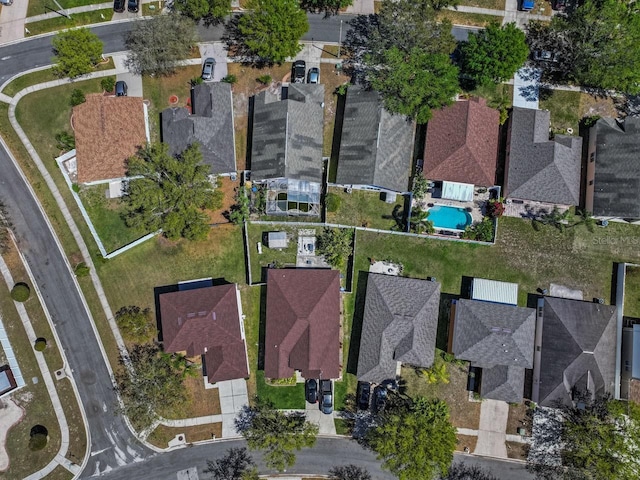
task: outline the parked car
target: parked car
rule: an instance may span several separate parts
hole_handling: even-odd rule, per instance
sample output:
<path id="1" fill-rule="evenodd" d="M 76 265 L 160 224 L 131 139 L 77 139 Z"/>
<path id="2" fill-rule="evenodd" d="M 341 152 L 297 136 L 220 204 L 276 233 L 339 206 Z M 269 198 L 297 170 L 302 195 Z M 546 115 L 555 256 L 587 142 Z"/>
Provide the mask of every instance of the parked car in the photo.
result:
<path id="1" fill-rule="evenodd" d="M 306 69 L 306 64 L 304 60 L 298 60 L 294 62 L 292 69 L 292 73 L 293 83 L 304 83 L 305 79 Z"/>
<path id="2" fill-rule="evenodd" d="M 202 75 L 201 75 L 203 80 L 211 80 L 213 77 L 216 62 L 214 58 L 206 58 L 203 65 L 202 70 Z"/>
<path id="3" fill-rule="evenodd" d="M 305 393 L 306 401 L 313 404 L 317 403 L 318 399 L 318 391 L 317 387 L 318 387 L 316 379 L 307 379 L 305 383 Z"/>
<path id="4" fill-rule="evenodd" d="M 125 8 L 125 0 L 114 0 L 114 8 L 113 6 L 114 11 L 119 13 L 124 12 Z"/>
<path id="5" fill-rule="evenodd" d="M 13 0 L 0 0 L 0 5 L 9 6 L 13 4 Z"/>
<path id="6" fill-rule="evenodd" d="M 534 61 L 543 62 L 556 62 L 558 61 L 557 57 L 557 53 L 545 50 L 537 50 L 533 52 L 533 57 Z"/>
<path id="7" fill-rule="evenodd" d="M 535 4 L 534 0 L 522 0 L 521 7 L 522 10 L 525 11 L 531 11 L 534 9 L 535 5 Z"/>
<path id="8" fill-rule="evenodd" d="M 320 82 L 320 73 L 319 68 L 315 67 L 313 67 L 309 69 L 309 70 L 307 78 L 307 83 L 312 84 L 319 84 Z"/>
<path id="9" fill-rule="evenodd" d="M 384 386 L 379 386 L 374 389 L 375 408 L 376 412 L 383 412 L 386 405 L 387 399 L 387 390 Z"/>
<path id="10" fill-rule="evenodd" d="M 362 410 L 367 410 L 370 404 L 370 400 L 371 386 L 369 382 L 358 382 L 357 391 L 357 401 L 358 407 Z"/>
<path id="11" fill-rule="evenodd" d="M 323 414 L 331 414 L 333 410 L 333 388 L 331 380 L 320 380 L 321 398 L 321 403 L 320 408 Z"/>
<path id="12" fill-rule="evenodd" d="M 122 81 L 117 81 L 115 85 L 115 92 L 116 96 L 127 96 L 128 87 L 127 86 L 126 82 Z"/>
<path id="13" fill-rule="evenodd" d="M 139 0 L 128 0 L 127 7 L 128 11 L 131 12 L 135 13 L 139 11 Z"/>

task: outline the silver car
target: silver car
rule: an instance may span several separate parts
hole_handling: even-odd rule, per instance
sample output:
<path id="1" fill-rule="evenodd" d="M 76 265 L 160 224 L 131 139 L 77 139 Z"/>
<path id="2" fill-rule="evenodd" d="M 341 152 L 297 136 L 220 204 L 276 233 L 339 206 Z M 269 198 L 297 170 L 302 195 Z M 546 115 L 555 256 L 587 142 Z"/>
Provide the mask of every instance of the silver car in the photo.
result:
<path id="1" fill-rule="evenodd" d="M 0 0 L 0 5 L 9 6 L 13 4 L 13 0 Z"/>
<path id="2" fill-rule="evenodd" d="M 214 58 L 207 58 L 204 62 L 202 70 L 202 75 L 201 75 L 203 80 L 211 80 L 213 77 L 216 62 Z"/>

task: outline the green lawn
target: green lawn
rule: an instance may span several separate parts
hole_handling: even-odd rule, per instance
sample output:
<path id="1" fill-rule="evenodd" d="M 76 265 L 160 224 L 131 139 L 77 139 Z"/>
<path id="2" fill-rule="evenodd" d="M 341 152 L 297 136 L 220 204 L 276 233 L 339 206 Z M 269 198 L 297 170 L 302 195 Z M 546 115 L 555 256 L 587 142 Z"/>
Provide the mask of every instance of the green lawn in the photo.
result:
<path id="1" fill-rule="evenodd" d="M 505 10 L 505 0 L 461 0 L 458 5 L 491 9 L 496 10 Z"/>
<path id="2" fill-rule="evenodd" d="M 579 112 L 580 108 L 581 92 L 541 89 L 540 94 L 539 108 L 549 110 L 551 114 L 551 129 L 557 133 L 566 133 L 566 128 L 572 128 L 575 135 L 577 135 L 579 126 L 580 116 Z"/>
<path id="3" fill-rule="evenodd" d="M 18 77 L 7 85 L 1 92 L 9 96 L 13 96 L 23 89 L 29 86 L 50 81 L 57 79 L 50 68 L 37 71 Z"/>
<path id="4" fill-rule="evenodd" d="M 27 17 L 38 15 L 52 12 L 47 7 L 54 9 L 57 9 L 57 5 L 51 0 L 29 0 L 29 4 L 27 12 Z M 99 4 L 104 2 L 100 0 L 58 0 L 58 2 L 62 7 L 64 9 L 87 5 Z"/>
<path id="5" fill-rule="evenodd" d="M 65 17 L 59 16 L 50 19 L 27 23 L 25 26 L 29 31 L 29 36 L 52 32 L 75 27 L 110 21 L 113 14 L 113 9 L 109 9 L 93 10 L 93 11 L 77 13 L 71 15 L 71 20 Z"/>
<path id="6" fill-rule="evenodd" d="M 291 227 L 284 225 L 274 225 L 248 224 L 249 239 L 249 243 L 252 277 L 252 282 L 257 283 L 267 280 L 262 278 L 262 268 L 275 261 L 282 266 L 294 266 L 296 262 L 298 231 L 300 227 Z M 279 250 L 269 248 L 265 238 L 267 233 L 274 231 L 285 231 L 290 239 L 286 249 Z M 257 245 L 258 242 L 262 242 L 262 254 L 258 254 Z"/>
<path id="7" fill-rule="evenodd" d="M 468 92 L 467 93 L 471 95 L 487 99 L 487 104 L 493 108 L 497 108 L 501 106 L 508 108 L 512 107 L 513 95 L 513 86 L 506 84 L 490 84 L 476 87 L 475 89 Z"/>
<path id="8" fill-rule="evenodd" d="M 134 241 L 145 234 L 126 226 L 122 214 L 126 211 L 124 203 L 119 199 L 107 199 L 105 194 L 106 184 L 101 185 L 87 186 L 81 188 L 80 195 L 84 206 L 107 252 L 109 253 Z"/>
<path id="9" fill-rule="evenodd" d="M 498 16 L 475 13 L 471 13 L 448 10 L 441 10 L 438 14 L 439 19 L 446 19 L 450 21 L 455 25 L 470 26 L 484 27 L 493 22 L 501 23 L 503 18 L 502 16 Z"/>
<path id="10" fill-rule="evenodd" d="M 625 292 L 624 315 L 629 317 L 640 318 L 640 267 L 626 267 Z"/>
<path id="11" fill-rule="evenodd" d="M 304 383 L 299 383 L 294 386 L 271 386 L 266 384 L 263 370 L 259 370 L 256 375 L 257 391 L 257 395 L 261 398 L 269 400 L 279 409 L 305 409 L 305 392 Z"/>
<path id="12" fill-rule="evenodd" d="M 346 193 L 343 188 L 329 187 L 327 192 L 337 195 L 340 199 L 340 206 L 336 212 L 327 212 L 326 217 L 327 222 L 345 225 L 363 226 L 380 229 L 387 230 L 397 227 L 398 223 L 397 218 L 401 220 L 405 201 L 404 196 L 398 195 L 395 203 L 389 204 L 381 199 L 381 193 L 354 189 L 351 193 Z"/>

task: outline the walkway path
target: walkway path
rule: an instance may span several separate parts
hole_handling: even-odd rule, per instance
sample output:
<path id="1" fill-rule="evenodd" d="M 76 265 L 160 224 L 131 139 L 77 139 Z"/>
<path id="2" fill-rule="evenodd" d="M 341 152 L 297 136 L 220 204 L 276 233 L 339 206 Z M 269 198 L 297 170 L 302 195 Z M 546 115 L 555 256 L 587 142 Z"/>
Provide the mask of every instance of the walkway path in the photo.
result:
<path id="1" fill-rule="evenodd" d="M 375 4 L 374 0 L 353 0 L 353 4 L 347 8 L 345 13 L 350 14 L 371 14 L 375 13 Z"/>
<path id="2" fill-rule="evenodd" d="M 61 435 L 61 443 L 60 448 L 54 459 L 45 467 L 41 470 L 29 476 L 26 480 L 38 479 L 43 478 L 60 465 L 76 475 L 82 471 L 80 466 L 72 462 L 65 457 L 69 447 L 69 430 L 64 411 L 43 353 L 34 350 L 34 354 L 36 358 L 40 371 L 52 403 L 54 411 L 59 423 Z M 13 302 L 16 308 L 31 344 L 35 343 L 37 336 L 31 324 L 29 317 L 23 304 L 18 302 Z M 0 256 L 0 272 L 10 290 L 15 283 L 9 270 L 2 256 Z M 33 287 L 38 288 L 32 279 L 31 283 Z M 28 269 L 28 265 L 23 260 L 24 267 Z M 64 360 L 64 354 L 61 347 L 60 350 Z M 46 308 L 43 303 L 43 308 Z"/>

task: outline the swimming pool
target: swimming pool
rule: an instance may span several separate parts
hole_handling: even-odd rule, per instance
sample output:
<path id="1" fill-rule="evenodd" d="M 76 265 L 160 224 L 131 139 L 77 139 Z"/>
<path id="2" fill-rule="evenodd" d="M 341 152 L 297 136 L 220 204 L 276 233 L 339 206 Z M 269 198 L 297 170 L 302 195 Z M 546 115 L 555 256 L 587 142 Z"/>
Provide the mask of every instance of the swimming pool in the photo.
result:
<path id="1" fill-rule="evenodd" d="M 455 230 L 465 230 L 466 227 L 472 223 L 471 215 L 462 208 L 440 205 L 436 205 L 428 209 L 429 213 L 428 220 L 433 222 L 434 227 Z"/>

